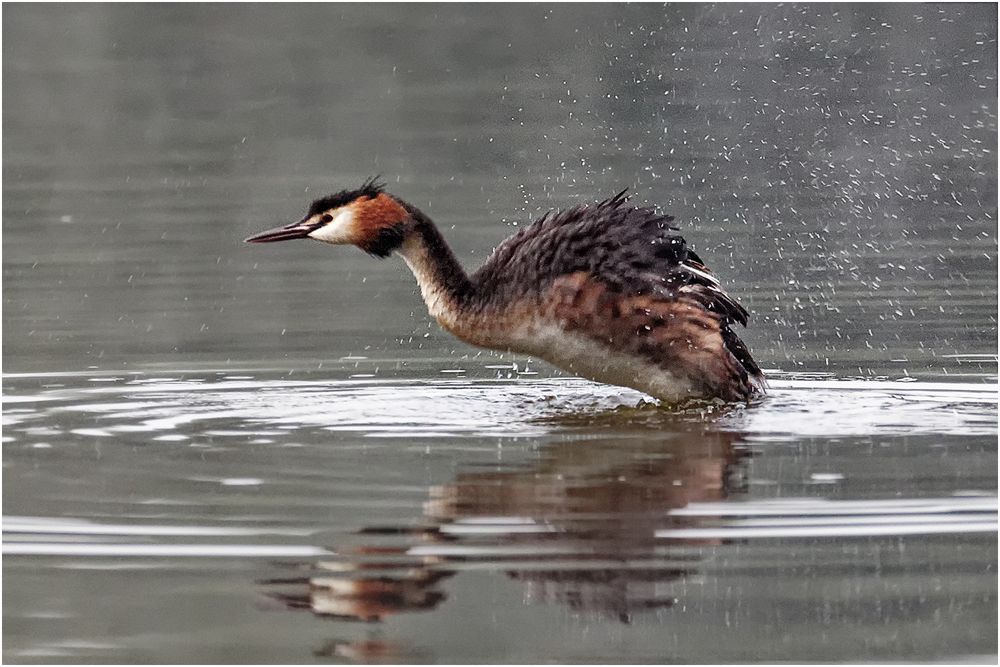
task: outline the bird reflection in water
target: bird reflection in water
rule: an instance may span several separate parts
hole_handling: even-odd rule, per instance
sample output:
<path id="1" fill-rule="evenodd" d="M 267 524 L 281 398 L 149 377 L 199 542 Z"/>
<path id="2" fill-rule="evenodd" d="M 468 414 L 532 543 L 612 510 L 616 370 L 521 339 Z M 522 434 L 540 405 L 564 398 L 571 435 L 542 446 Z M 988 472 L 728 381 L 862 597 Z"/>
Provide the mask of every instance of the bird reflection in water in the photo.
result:
<path id="1" fill-rule="evenodd" d="M 559 603 L 575 610 L 630 622 L 635 614 L 670 607 L 675 601 L 673 583 L 696 571 L 705 549 L 719 541 L 663 538 L 663 529 L 695 527 L 713 519 L 705 516 L 675 516 L 670 513 L 692 503 L 721 501 L 745 491 L 749 455 L 738 435 L 691 425 L 662 431 L 640 430 L 605 438 L 590 430 L 586 437 L 552 443 L 543 449 L 537 461 L 523 467 L 461 472 L 448 486 L 432 487 L 423 511 L 427 522 L 419 527 L 368 527 L 359 532 L 360 546 L 336 549 L 341 560 L 307 564 L 307 577 L 267 580 L 268 595 L 292 609 L 309 610 L 320 616 L 378 622 L 393 614 L 432 609 L 447 598 L 440 583 L 459 572 L 472 569 L 504 572 L 523 586 L 526 603 Z M 295 587 L 276 591 L 279 585 Z"/>
<path id="2" fill-rule="evenodd" d="M 331 640 L 313 652 L 314 656 L 324 658 L 346 659 L 356 663 L 373 664 L 425 664 L 433 661 L 429 653 L 398 643 L 375 637 L 370 637 L 365 639 L 355 640 Z"/>

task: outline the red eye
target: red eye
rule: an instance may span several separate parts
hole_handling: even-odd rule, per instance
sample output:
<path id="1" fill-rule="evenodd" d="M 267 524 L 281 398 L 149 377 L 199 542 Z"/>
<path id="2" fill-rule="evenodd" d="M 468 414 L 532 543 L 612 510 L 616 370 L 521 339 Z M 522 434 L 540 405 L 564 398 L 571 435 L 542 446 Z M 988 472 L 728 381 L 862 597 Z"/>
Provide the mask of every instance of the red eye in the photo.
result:
<path id="1" fill-rule="evenodd" d="M 332 214 L 326 213 L 321 218 L 321 222 L 325 224 L 332 222 L 333 218 Z"/>

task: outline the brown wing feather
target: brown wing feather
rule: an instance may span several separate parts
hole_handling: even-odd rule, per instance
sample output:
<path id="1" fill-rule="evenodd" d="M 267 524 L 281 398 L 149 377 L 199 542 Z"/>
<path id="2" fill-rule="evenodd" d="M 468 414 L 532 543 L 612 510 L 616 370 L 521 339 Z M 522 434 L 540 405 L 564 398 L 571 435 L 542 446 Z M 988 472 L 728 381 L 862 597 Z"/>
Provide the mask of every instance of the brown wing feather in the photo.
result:
<path id="1" fill-rule="evenodd" d="M 763 375 L 746 347 L 730 327 L 734 323 L 747 324 L 748 312 L 723 290 L 717 279 L 672 225 L 673 218 L 649 208 L 629 206 L 623 193 L 605 201 L 548 214 L 503 242 L 472 279 L 474 283 L 491 285 L 489 292 L 502 305 L 551 298 L 556 319 L 563 326 L 611 343 L 621 350 L 644 356 L 672 372 L 682 371 L 706 386 L 706 394 L 725 396 L 737 393 L 742 397 L 763 386 Z"/>
<path id="2" fill-rule="evenodd" d="M 543 299 L 545 312 L 566 331 L 587 336 L 620 351 L 642 358 L 690 382 L 704 394 L 730 400 L 746 400 L 759 389 L 759 379 L 749 372 L 746 363 L 732 352 L 730 337 L 734 337 L 721 314 L 707 309 L 697 300 L 681 293 L 670 299 L 655 295 L 626 295 L 579 271 L 556 279 Z"/>

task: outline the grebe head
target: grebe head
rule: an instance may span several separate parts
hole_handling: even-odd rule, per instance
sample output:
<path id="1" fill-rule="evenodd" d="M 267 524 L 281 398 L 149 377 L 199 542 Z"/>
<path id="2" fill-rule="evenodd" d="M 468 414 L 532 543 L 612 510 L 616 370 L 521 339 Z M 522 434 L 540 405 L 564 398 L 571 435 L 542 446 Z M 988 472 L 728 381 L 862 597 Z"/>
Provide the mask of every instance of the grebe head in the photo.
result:
<path id="1" fill-rule="evenodd" d="M 375 256 L 386 257 L 401 246 L 412 223 L 411 215 L 400 201 L 384 192 L 384 186 L 375 179 L 370 179 L 354 190 L 345 190 L 313 201 L 306 214 L 300 221 L 262 232 L 245 239 L 246 243 L 266 243 L 304 238 L 308 238 L 336 245 L 354 245 Z"/>

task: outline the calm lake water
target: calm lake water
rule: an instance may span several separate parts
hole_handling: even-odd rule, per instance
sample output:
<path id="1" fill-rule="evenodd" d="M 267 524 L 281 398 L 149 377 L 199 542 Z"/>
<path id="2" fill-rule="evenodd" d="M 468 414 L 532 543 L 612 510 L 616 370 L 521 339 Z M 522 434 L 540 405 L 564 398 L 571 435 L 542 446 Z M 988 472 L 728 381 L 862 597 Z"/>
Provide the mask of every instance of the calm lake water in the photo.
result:
<path id="1" fill-rule="evenodd" d="M 685 5 L 677 6 L 7 5 L 3 17 L 3 658 L 7 662 L 470 662 L 997 661 L 997 18 L 995 5 Z M 503 238 L 549 209 L 604 198 L 624 188 L 675 215 L 689 241 L 753 315 L 744 338 L 768 373 L 772 392 L 753 405 L 667 412 L 635 392 L 567 377 L 536 360 L 467 348 L 436 329 L 401 262 L 306 242 L 252 248 L 239 241 L 254 231 L 297 219 L 312 198 L 376 175 L 438 222 L 464 262 L 473 267 Z"/>

